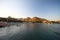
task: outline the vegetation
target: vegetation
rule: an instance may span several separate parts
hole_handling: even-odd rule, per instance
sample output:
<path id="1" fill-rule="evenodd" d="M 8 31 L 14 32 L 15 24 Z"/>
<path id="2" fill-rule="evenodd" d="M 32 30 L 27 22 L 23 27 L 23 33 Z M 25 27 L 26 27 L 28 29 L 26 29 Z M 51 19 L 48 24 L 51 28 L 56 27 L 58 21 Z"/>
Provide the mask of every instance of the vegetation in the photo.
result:
<path id="1" fill-rule="evenodd" d="M 0 17 L 0 21 L 7 22 L 22 22 L 22 21 L 15 18 L 13 18 L 9 16 L 10 17 L 6 18 Z"/>
<path id="2" fill-rule="evenodd" d="M 0 21 L 9 22 L 27 22 L 38 23 L 51 23 L 49 24 L 54 23 L 59 23 L 60 25 L 60 21 L 50 21 L 46 19 L 37 17 L 29 18 L 31 17 L 23 18 L 13 18 L 9 16 L 10 17 L 6 18 L 0 17 Z"/>

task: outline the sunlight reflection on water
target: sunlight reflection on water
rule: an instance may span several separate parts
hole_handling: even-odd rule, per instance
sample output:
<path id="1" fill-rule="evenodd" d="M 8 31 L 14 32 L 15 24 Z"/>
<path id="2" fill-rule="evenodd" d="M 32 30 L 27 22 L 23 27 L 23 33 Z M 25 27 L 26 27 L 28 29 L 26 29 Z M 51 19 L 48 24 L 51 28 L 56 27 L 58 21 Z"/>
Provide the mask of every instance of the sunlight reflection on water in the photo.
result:
<path id="1" fill-rule="evenodd" d="M 58 24 L 51 24 L 51 25 L 47 25 L 47 24 L 41 24 L 41 23 L 18 23 L 18 24 L 15 24 L 13 25 L 11 24 L 9 27 L 0 28 L 0 40 L 25 40 L 26 39 L 26 40 L 29 39 L 29 40 L 36 40 L 39 39 L 39 40 L 41 39 L 41 40 L 45 40 L 46 39 L 46 40 L 49 40 L 49 39 L 52 40 L 52 39 L 54 40 L 58 38 L 59 39 L 60 36 L 59 32 L 60 33 L 60 24 L 59 25 Z M 24 38 L 24 39 L 21 39 L 21 38 Z M 16 39 L 17 37 L 18 39 Z M 57 27 L 56 26 L 57 26 Z M 50 38 L 51 38 L 51 39 Z"/>
<path id="2" fill-rule="evenodd" d="M 0 36 L 3 36 L 16 33 L 18 30 L 19 32 L 19 28 L 15 26 L 11 26 L 13 27 L 7 27 L 0 29 Z"/>

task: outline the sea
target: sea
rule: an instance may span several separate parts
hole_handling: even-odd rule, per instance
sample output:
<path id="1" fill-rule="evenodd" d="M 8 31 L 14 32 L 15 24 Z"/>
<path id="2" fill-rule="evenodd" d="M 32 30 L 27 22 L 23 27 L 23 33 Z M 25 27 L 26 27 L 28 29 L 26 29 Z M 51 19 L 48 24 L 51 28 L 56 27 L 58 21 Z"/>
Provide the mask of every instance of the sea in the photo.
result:
<path id="1" fill-rule="evenodd" d="M 52 24 L 38 23 L 8 23 L 8 26 L 0 28 L 0 40 L 60 40 L 60 24 Z"/>

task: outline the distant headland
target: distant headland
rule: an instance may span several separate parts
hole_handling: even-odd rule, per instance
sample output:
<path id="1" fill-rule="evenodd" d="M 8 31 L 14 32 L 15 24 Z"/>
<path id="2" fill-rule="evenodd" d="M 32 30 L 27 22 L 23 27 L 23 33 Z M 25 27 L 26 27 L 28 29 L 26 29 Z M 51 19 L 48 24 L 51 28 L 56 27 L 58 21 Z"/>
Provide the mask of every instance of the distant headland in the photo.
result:
<path id="1" fill-rule="evenodd" d="M 7 18 L 1 17 L 0 16 L 0 21 L 7 22 L 26 22 L 37 23 L 42 23 L 53 24 L 55 23 L 60 24 L 60 20 L 58 21 L 52 21 L 42 18 L 38 17 L 34 17 L 30 18 L 31 17 L 23 18 L 15 18 L 8 16 Z"/>

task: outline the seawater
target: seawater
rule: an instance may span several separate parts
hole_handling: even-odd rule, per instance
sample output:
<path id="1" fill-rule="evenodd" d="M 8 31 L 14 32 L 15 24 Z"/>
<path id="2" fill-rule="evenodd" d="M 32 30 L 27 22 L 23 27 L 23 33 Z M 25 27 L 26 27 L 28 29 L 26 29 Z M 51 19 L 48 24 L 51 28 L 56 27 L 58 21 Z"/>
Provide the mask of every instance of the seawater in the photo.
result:
<path id="1" fill-rule="evenodd" d="M 0 40 L 60 40 L 60 24 L 50 24 L 36 23 L 9 23 L 9 26 L 8 26 L 1 28 L 0 29 Z"/>

